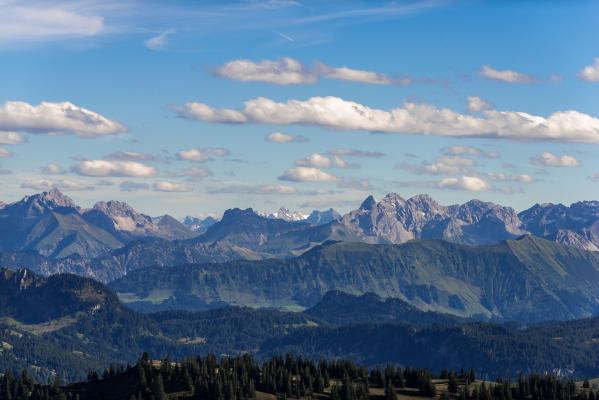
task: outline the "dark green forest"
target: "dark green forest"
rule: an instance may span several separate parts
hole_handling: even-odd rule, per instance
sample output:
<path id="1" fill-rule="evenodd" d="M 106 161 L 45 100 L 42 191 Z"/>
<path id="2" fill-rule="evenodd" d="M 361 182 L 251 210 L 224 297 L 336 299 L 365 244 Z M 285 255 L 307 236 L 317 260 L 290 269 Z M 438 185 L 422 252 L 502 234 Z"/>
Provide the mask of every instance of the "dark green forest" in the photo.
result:
<path id="1" fill-rule="evenodd" d="M 90 371 L 85 381 L 62 385 L 59 378 L 47 383 L 38 383 L 25 370 L 16 376 L 9 372 L 0 379 L 0 397 L 7 400 L 48 400 L 52 399 L 83 400 L 155 400 L 178 399 L 229 400 L 270 399 L 269 394 L 275 399 L 367 400 L 373 398 L 396 400 L 404 396 L 428 398 L 471 400 L 523 400 L 528 399 L 551 400 L 595 400 L 597 395 L 586 380 L 581 386 L 570 380 L 560 379 L 552 375 L 523 375 L 512 381 L 499 379 L 489 382 L 477 380 L 475 370 L 450 371 L 444 368 L 437 376 L 426 369 L 400 368 L 390 365 L 372 368 L 358 365 L 351 361 L 339 359 L 314 361 L 289 355 L 273 357 L 261 363 L 249 355 L 219 358 L 213 355 L 203 357 L 189 358 L 181 362 L 173 362 L 169 359 L 153 360 L 145 352 L 134 366 L 111 366 L 103 371 Z"/>

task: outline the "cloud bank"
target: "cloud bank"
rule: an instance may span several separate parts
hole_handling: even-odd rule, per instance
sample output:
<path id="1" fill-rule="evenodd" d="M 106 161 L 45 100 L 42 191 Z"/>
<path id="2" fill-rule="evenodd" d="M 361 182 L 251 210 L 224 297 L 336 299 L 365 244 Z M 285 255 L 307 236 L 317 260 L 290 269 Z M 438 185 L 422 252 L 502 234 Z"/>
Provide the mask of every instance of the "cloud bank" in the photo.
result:
<path id="1" fill-rule="evenodd" d="M 276 102 L 270 99 L 261 97 L 246 101 L 242 110 L 224 109 L 213 109 L 206 104 L 189 102 L 179 110 L 179 116 L 211 122 L 254 123 L 274 125 L 285 125 L 296 124 L 321 126 L 336 129 L 388 133 L 431 135 L 450 137 L 477 137 L 529 141 L 552 141 L 582 143 L 599 143 L 599 120 L 587 114 L 572 110 L 554 112 L 546 117 L 513 111 L 484 110 L 480 115 L 462 114 L 447 108 L 438 108 L 431 105 L 405 102 L 403 107 L 386 110 L 371 108 L 359 103 L 332 96 L 326 97 L 313 97 L 306 100 L 289 100 L 285 102 Z M 212 117 L 219 114 L 217 119 Z"/>

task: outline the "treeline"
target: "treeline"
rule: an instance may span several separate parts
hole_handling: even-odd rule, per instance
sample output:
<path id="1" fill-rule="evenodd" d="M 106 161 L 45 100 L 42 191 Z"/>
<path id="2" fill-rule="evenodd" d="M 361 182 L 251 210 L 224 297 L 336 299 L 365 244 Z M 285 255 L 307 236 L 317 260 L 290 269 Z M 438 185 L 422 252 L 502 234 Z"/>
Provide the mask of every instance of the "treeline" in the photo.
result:
<path id="1" fill-rule="evenodd" d="M 544 376 L 536 375 L 521 376 L 516 382 L 499 380 L 492 383 L 477 381 L 474 370 L 449 371 L 445 370 L 436 376 L 425 369 L 401 368 L 390 366 L 370 369 L 346 360 L 323 360 L 316 362 L 291 355 L 274 357 L 261 364 L 257 363 L 251 355 L 218 358 L 213 355 L 188 359 L 182 362 L 172 362 L 168 359 L 153 360 L 145 353 L 134 366 L 113 366 L 101 372 L 91 371 L 86 381 L 63 386 L 58 378 L 47 384 L 38 384 L 25 370 L 16 377 L 9 370 L 0 380 L 0 399 L 13 400 L 96 400 L 104 399 L 123 400 L 165 400 L 169 399 L 240 400 L 256 399 L 256 392 L 268 393 L 283 399 L 367 400 L 373 397 L 372 389 L 377 388 L 384 393 L 384 400 L 397 400 L 402 393 L 433 398 L 471 400 L 597 400 L 597 393 L 588 387 L 588 382 L 580 389 L 572 380 L 564 380 L 548 375 Z"/>

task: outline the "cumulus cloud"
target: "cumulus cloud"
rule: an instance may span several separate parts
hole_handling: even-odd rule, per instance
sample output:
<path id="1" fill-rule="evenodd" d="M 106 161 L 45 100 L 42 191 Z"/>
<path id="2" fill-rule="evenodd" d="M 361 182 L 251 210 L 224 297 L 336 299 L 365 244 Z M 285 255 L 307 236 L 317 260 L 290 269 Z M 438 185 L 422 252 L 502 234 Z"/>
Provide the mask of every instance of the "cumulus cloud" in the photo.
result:
<path id="1" fill-rule="evenodd" d="M 470 146 L 452 146 L 441 149 L 441 152 L 446 155 L 451 155 L 458 156 L 465 155 L 495 159 L 500 158 L 500 154 L 496 152 L 492 151 L 488 152 L 478 148 Z"/>
<path id="2" fill-rule="evenodd" d="M 316 76 L 310 72 L 298 61 L 288 57 L 284 57 L 277 60 L 263 60 L 259 62 L 254 62 L 250 60 L 234 60 L 227 63 L 217 69 L 216 73 L 220 76 L 235 80 L 244 81 L 255 81 L 264 82 L 282 85 L 299 84 L 310 84 L 316 82 Z"/>
<path id="3" fill-rule="evenodd" d="M 12 153 L 8 150 L 4 148 L 0 147 L 0 157 L 9 158 L 7 157 L 12 157 Z"/>
<path id="4" fill-rule="evenodd" d="M 384 85 L 391 84 L 394 82 L 391 78 L 384 74 L 370 71 L 353 69 L 346 67 L 330 67 L 322 63 L 318 63 L 316 69 L 318 75 L 331 79 L 364 83 Z M 409 79 L 403 82 L 405 83 L 409 83 Z"/>
<path id="5" fill-rule="evenodd" d="M 301 159 L 295 161 L 295 165 L 299 166 L 319 168 L 329 168 L 333 167 L 342 168 L 358 168 L 361 166 L 359 164 L 351 163 L 336 155 L 325 155 L 318 153 L 313 153 Z"/>
<path id="6" fill-rule="evenodd" d="M 401 84 L 410 84 L 410 79 L 406 77 L 393 79 L 382 73 L 345 67 L 331 67 L 319 62 L 312 68 L 307 67 L 297 60 L 288 57 L 284 57 L 277 60 L 263 60 L 256 62 L 247 59 L 233 60 L 226 63 L 216 70 L 217 75 L 233 80 L 263 82 L 282 85 L 313 84 L 321 77 L 329 79 L 383 85 L 396 83 Z"/>
<path id="7" fill-rule="evenodd" d="M 94 190 L 94 187 L 84 183 L 76 181 L 62 179 L 54 181 L 55 180 L 37 179 L 31 179 L 24 182 L 19 186 L 23 188 L 46 191 L 55 188 L 62 190 L 71 191 L 81 191 Z"/>
<path id="8" fill-rule="evenodd" d="M 445 189 L 462 190 L 479 192 L 482 191 L 486 191 L 491 188 L 488 182 L 478 177 L 474 176 L 463 176 L 458 178 L 454 177 L 450 177 L 444 178 L 437 183 L 437 187 L 441 189 Z"/>
<path id="9" fill-rule="evenodd" d="M 183 118 L 192 119 L 196 119 L 209 122 L 230 123 L 244 123 L 248 121 L 247 117 L 242 113 L 236 110 L 223 108 L 219 109 L 213 108 L 204 103 L 188 102 L 182 107 L 175 109 L 178 115 Z"/>
<path id="10" fill-rule="evenodd" d="M 172 28 L 163 32 L 156 36 L 150 38 L 145 41 L 144 44 L 148 49 L 156 51 L 163 50 L 166 45 L 169 37 L 175 32 Z"/>
<path id="11" fill-rule="evenodd" d="M 14 131 L 34 133 L 57 134 L 73 134 L 83 137 L 95 137 L 119 134 L 127 131 L 126 127 L 118 122 L 107 118 L 93 111 L 75 105 L 69 102 L 54 103 L 50 102 L 43 102 L 35 106 L 20 101 L 9 101 L 0 106 L 0 131 Z"/>
<path id="12" fill-rule="evenodd" d="M 491 172 L 484 175 L 489 179 L 493 181 L 506 182 L 514 182 L 524 184 L 530 184 L 534 182 L 534 178 L 527 174 L 514 174 L 508 175 L 501 173 L 495 173 Z"/>
<path id="13" fill-rule="evenodd" d="M 167 181 L 158 181 L 153 186 L 153 190 L 163 192 L 190 192 L 193 190 L 193 186 L 184 183 L 180 183 Z"/>
<path id="14" fill-rule="evenodd" d="M 536 81 L 534 77 L 523 73 L 507 69 L 508 70 L 498 70 L 486 65 L 480 69 L 480 75 L 488 79 L 509 83 L 532 83 Z"/>
<path id="15" fill-rule="evenodd" d="M 0 144 L 9 145 L 14 145 L 23 143 L 24 141 L 23 137 L 17 132 L 4 131 L 0 131 Z"/>
<path id="16" fill-rule="evenodd" d="M 594 59 L 594 64 L 587 66 L 579 73 L 579 77 L 584 80 L 591 82 L 595 82 L 599 81 L 599 57 L 598 57 Z"/>
<path id="17" fill-rule="evenodd" d="M 492 107 L 489 102 L 486 101 L 479 97 L 475 96 L 470 96 L 467 98 L 468 104 L 468 110 L 473 113 L 479 112 L 487 109 L 491 109 Z"/>
<path id="18" fill-rule="evenodd" d="M 301 135 L 291 135 L 280 132 L 273 132 L 266 135 L 265 140 L 269 142 L 280 143 L 292 143 L 307 142 L 310 140 L 306 137 Z"/>
<path id="19" fill-rule="evenodd" d="M 424 161 L 419 164 L 415 164 L 401 163 L 397 165 L 396 169 L 404 169 L 417 174 L 456 174 L 465 172 L 475 165 L 473 160 L 457 156 L 443 156 L 437 158 L 434 162 Z"/>
<path id="20" fill-rule="evenodd" d="M 296 161 L 295 164 L 299 166 L 311 167 L 320 168 L 327 168 L 331 167 L 332 163 L 331 159 L 321 154 L 317 153 L 312 154 L 302 159 Z"/>
<path id="21" fill-rule="evenodd" d="M 599 184 L 599 173 L 596 173 L 592 174 L 589 178 L 590 180 L 594 182 L 598 182 Z"/>
<path id="22" fill-rule="evenodd" d="M 543 153 L 532 158 L 531 157 L 531 162 L 535 164 L 540 165 L 554 167 L 576 167 L 580 165 L 578 160 L 572 156 L 568 155 L 559 156 L 548 152 L 543 152 Z"/>
<path id="23" fill-rule="evenodd" d="M 149 185 L 146 183 L 142 183 L 131 181 L 124 181 L 119 184 L 119 190 L 125 192 L 133 192 L 138 191 L 149 190 Z"/>
<path id="24" fill-rule="evenodd" d="M 48 163 L 42 170 L 43 173 L 48 174 L 62 174 L 66 171 L 63 168 L 58 165 L 53 163 Z"/>
<path id="25" fill-rule="evenodd" d="M 226 156 L 230 154 L 229 150 L 222 148 L 193 148 L 189 149 L 183 150 L 177 153 L 177 157 L 181 160 L 196 162 L 204 162 L 211 161 L 213 156 L 218 157 L 222 157 Z"/>
<path id="26" fill-rule="evenodd" d="M 481 137 L 529 141 L 554 141 L 584 143 L 599 143 L 599 119 L 573 110 L 556 112 L 546 117 L 521 112 L 488 110 L 483 111 L 480 116 L 462 114 L 446 108 L 438 108 L 430 105 L 406 102 L 403 107 L 389 110 L 374 109 L 361 104 L 336 97 L 313 97 L 306 100 L 289 100 L 283 103 L 261 97 L 246 101 L 243 111 L 229 110 L 235 113 L 234 119 L 219 122 L 248 122 L 279 125 L 300 124 L 321 126 L 344 130 L 357 130 L 373 132 L 433 135 L 451 137 Z M 214 121 L 196 114 L 193 118 L 209 121 Z M 189 103 L 185 106 L 193 109 L 195 103 Z"/>
<path id="27" fill-rule="evenodd" d="M 254 194 L 259 195 L 282 194 L 294 194 L 298 191 L 293 187 L 285 185 L 261 184 L 263 185 L 230 185 L 217 188 L 209 188 L 207 191 L 214 194 L 218 193 L 237 194 Z"/>
<path id="28" fill-rule="evenodd" d="M 138 162 L 128 161 L 91 160 L 86 160 L 81 162 L 72 168 L 72 171 L 78 174 L 86 176 L 103 177 L 111 176 L 116 177 L 155 177 L 158 173 L 157 169 Z"/>
<path id="29" fill-rule="evenodd" d="M 284 172 L 284 174 L 279 177 L 280 180 L 284 180 L 298 182 L 326 182 L 335 181 L 337 178 L 333 175 L 323 171 L 317 168 L 309 167 L 300 166 L 291 168 Z"/>

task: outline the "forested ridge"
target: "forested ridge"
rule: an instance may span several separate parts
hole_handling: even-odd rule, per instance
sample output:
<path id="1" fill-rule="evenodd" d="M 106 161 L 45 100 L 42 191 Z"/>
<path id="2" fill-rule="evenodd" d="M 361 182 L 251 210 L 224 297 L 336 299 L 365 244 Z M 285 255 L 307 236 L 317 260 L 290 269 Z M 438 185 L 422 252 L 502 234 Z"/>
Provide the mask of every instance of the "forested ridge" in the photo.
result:
<path id="1" fill-rule="evenodd" d="M 168 359 L 153 360 L 145 352 L 134 366 L 113 366 L 100 372 L 90 371 L 85 381 L 62 385 L 58 378 L 46 384 L 38 383 L 25 371 L 16 376 L 9 372 L 0 378 L 0 397 L 6 400 L 156 400 L 179 399 L 226 400 L 277 399 L 364 400 L 374 399 L 395 400 L 405 398 L 430 398 L 470 400 L 523 400 L 528 399 L 551 400 L 597 400 L 597 393 L 586 380 L 580 385 L 571 380 L 560 379 L 552 375 L 523 375 L 514 381 L 498 379 L 492 382 L 479 381 L 473 369 L 454 371 L 444 369 L 437 376 L 426 369 L 402 368 L 391 365 L 368 368 L 347 360 L 339 359 L 314 361 L 289 355 L 273 357 L 261 363 L 249 355 L 218 358 L 212 355 L 187 359 L 181 362 L 174 362 Z"/>

